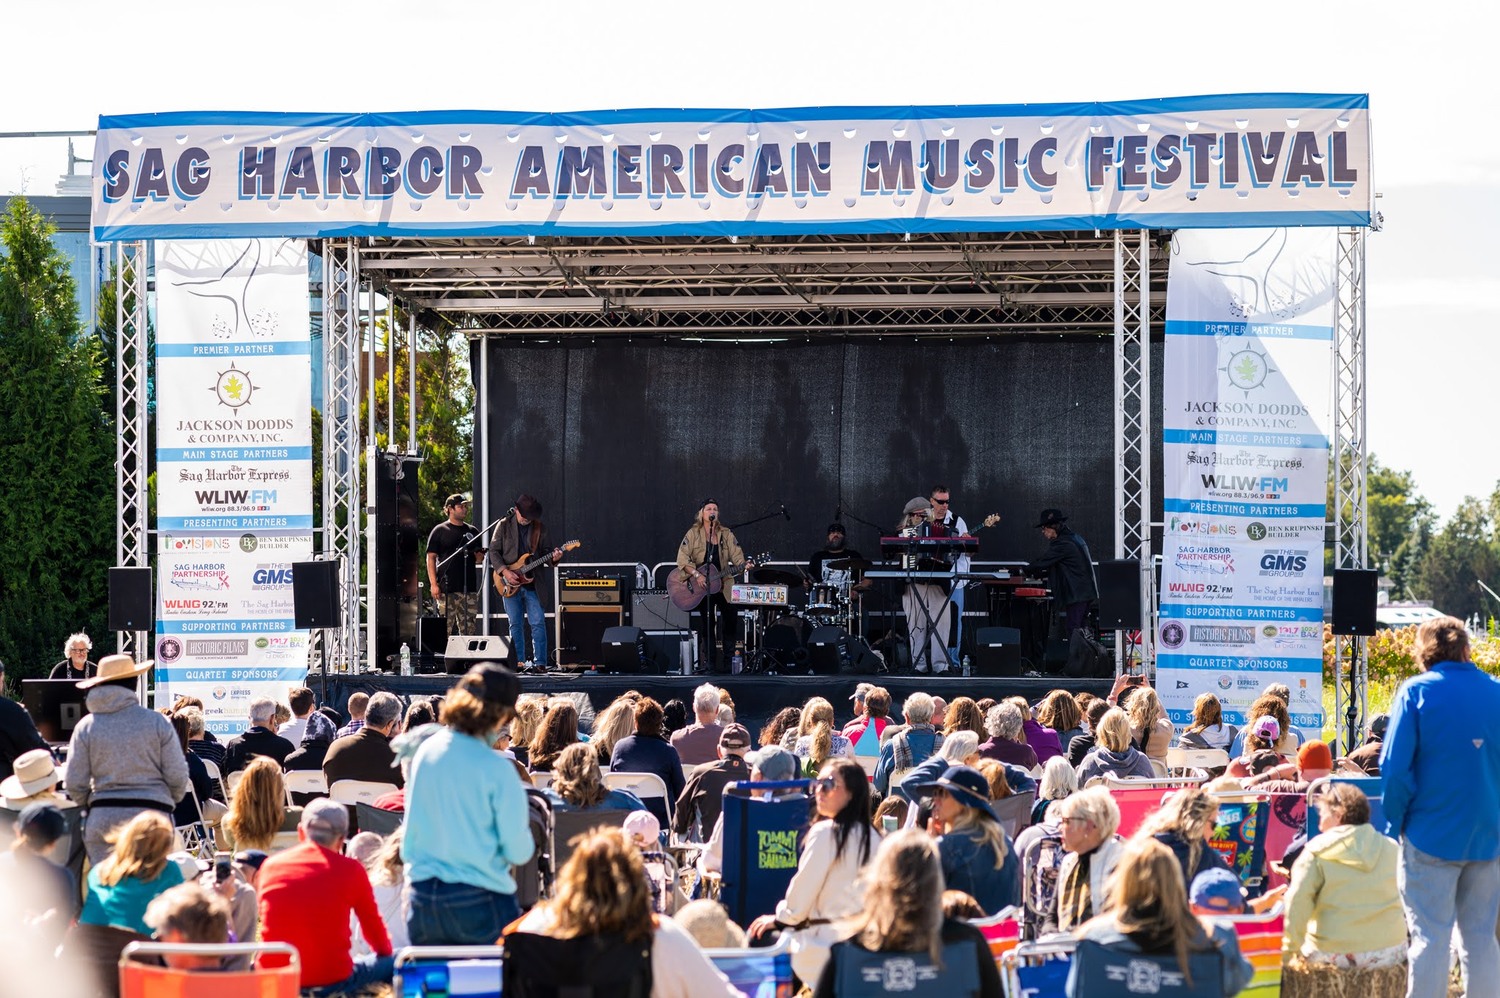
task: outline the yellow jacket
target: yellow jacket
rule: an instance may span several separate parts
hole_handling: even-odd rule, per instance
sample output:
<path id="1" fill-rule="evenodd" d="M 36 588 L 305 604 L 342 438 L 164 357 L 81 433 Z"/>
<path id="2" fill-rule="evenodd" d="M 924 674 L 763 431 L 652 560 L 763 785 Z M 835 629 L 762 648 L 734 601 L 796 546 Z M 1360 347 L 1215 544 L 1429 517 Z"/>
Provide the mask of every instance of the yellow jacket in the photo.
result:
<path id="1" fill-rule="evenodd" d="M 1292 867 L 1285 924 L 1285 949 L 1292 954 L 1308 948 L 1324 953 L 1352 953 L 1373 951 L 1407 943 L 1407 931 L 1397 885 L 1398 844 L 1366 824 L 1337 826 L 1313 838 Z"/>

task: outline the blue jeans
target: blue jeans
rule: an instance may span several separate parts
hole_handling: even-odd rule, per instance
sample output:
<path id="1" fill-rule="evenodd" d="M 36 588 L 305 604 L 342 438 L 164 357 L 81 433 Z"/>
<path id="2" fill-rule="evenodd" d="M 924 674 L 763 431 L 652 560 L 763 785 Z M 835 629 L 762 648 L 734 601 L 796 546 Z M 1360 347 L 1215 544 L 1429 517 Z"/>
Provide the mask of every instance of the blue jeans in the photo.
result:
<path id="1" fill-rule="evenodd" d="M 349 978 L 337 983 L 304 989 L 304 993 L 318 998 L 329 998 L 336 995 L 354 995 L 366 988 L 381 984 L 389 985 L 394 975 L 394 956 L 375 957 L 372 953 L 354 959 L 354 968 Z"/>
<path id="2" fill-rule="evenodd" d="M 544 667 L 547 663 L 547 647 L 545 615 L 534 586 L 524 586 L 513 596 L 503 598 L 504 608 L 510 623 L 510 633 L 515 659 L 518 664 L 529 661 Z"/>
<path id="3" fill-rule="evenodd" d="M 503 928 L 520 916 L 519 906 L 513 894 L 501 894 L 471 885 L 448 883 L 434 878 L 411 883 L 409 887 L 407 925 L 411 944 L 415 946 L 456 945 L 494 945 L 499 939 Z"/>
<path id="4" fill-rule="evenodd" d="M 1446 861 L 1421 852 L 1403 838 L 1397 878 L 1410 936 L 1410 958 L 1407 995 L 1411 998 L 1445 995 L 1451 962 L 1450 947 L 1457 926 L 1457 945 L 1468 993 L 1472 995 L 1500 980 L 1500 948 L 1495 929 L 1500 908 L 1500 861 Z"/>

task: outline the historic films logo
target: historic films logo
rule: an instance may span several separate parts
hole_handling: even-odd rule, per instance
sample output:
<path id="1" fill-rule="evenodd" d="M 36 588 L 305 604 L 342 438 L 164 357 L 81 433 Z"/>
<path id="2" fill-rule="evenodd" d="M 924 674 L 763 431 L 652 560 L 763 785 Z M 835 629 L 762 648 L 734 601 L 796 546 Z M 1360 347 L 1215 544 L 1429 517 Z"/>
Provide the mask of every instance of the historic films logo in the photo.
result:
<path id="1" fill-rule="evenodd" d="M 1231 624 L 1192 624 L 1189 628 L 1189 638 L 1195 645 L 1206 646 L 1223 646 L 1236 647 L 1253 646 L 1255 642 L 1255 630 L 1254 626 Z"/>

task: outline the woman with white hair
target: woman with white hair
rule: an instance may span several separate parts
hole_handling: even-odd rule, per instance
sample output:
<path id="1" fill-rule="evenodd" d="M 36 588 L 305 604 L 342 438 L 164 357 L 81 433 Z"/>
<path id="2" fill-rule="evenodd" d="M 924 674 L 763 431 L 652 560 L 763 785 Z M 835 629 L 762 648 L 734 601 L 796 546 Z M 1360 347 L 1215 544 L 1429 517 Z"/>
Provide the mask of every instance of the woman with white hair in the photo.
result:
<path id="1" fill-rule="evenodd" d="M 1055 929 L 1062 931 L 1070 931 L 1108 908 L 1107 883 L 1119 860 L 1123 846 L 1117 834 L 1120 818 L 1118 806 L 1104 787 L 1094 787 L 1074 793 L 1058 804 L 1056 813 L 1061 831 L 1061 843 L 1068 855 L 1064 857 L 1058 875 Z"/>
<path id="2" fill-rule="evenodd" d="M 979 753 L 981 757 L 1017 766 L 1029 771 L 1037 767 L 1039 763 L 1036 752 L 1025 740 L 1024 726 L 1025 718 L 1016 704 L 1007 701 L 996 704 L 986 714 L 985 725 L 990 738 L 979 746 Z"/>
<path id="3" fill-rule="evenodd" d="M 892 793 L 905 796 L 899 785 L 910 771 L 934 754 L 942 743 L 943 737 L 933 725 L 932 719 L 935 707 L 933 699 L 929 694 L 917 692 L 910 695 L 902 706 L 907 726 L 893 736 L 882 746 L 874 777 L 875 785 L 882 795 Z"/>
<path id="4" fill-rule="evenodd" d="M 1064 756 L 1056 756 L 1048 760 L 1044 767 L 1040 786 L 1031 817 L 1032 824 L 1039 824 L 1044 820 L 1048 810 L 1053 803 L 1064 799 L 1078 790 L 1077 773 Z"/>

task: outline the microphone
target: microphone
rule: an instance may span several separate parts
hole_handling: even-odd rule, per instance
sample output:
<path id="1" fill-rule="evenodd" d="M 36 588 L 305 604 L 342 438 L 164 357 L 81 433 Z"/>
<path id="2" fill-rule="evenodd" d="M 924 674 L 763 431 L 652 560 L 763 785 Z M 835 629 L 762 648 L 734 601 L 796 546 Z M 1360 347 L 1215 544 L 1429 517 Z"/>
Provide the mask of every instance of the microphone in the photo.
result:
<path id="1" fill-rule="evenodd" d="M 717 514 L 710 514 L 709 519 L 710 522 L 717 522 Z"/>
<path id="2" fill-rule="evenodd" d="M 786 521 L 790 521 L 791 517 L 789 512 L 786 507 L 783 502 L 783 504 L 779 504 L 781 512 Z"/>
<path id="3" fill-rule="evenodd" d="M 836 506 L 836 509 L 834 518 L 835 522 L 842 522 L 843 518 L 842 511 L 842 505 L 840 501 Z"/>

